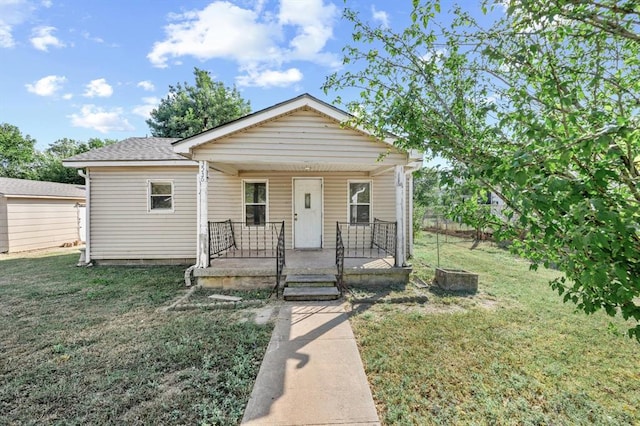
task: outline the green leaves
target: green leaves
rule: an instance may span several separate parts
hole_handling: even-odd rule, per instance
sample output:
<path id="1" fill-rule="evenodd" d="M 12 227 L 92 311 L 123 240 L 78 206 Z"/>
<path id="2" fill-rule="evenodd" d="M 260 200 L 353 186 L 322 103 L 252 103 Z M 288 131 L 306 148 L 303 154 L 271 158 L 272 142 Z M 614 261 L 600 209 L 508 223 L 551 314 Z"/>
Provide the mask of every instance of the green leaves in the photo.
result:
<path id="1" fill-rule="evenodd" d="M 18 127 L 7 123 L 2 123 L 0 126 L 0 177 L 23 178 L 30 178 L 33 171 L 30 167 L 35 155 L 35 140 L 28 135 L 22 135 Z"/>
<path id="2" fill-rule="evenodd" d="M 631 318 L 640 317 L 640 285 L 636 283 L 640 274 L 640 122 L 637 116 L 640 88 L 640 37 L 637 33 L 637 10 L 621 8 L 616 0 L 589 1 L 578 4 L 545 0 L 535 2 L 509 3 L 508 11 L 485 29 L 473 19 L 474 12 L 456 9 L 451 25 L 439 19 L 440 3 L 435 1 L 415 2 L 411 25 L 399 33 L 372 28 L 350 15 L 367 46 L 358 39 L 345 51 L 353 68 L 328 80 L 325 89 L 361 88 L 359 107 L 369 113 L 361 119 L 371 119 L 377 135 L 389 130 L 401 136 L 403 147 L 427 148 L 457 166 L 450 172 L 452 186 L 468 182 L 499 192 L 511 212 L 495 230 L 495 235 L 514 240 L 513 249 L 534 262 L 553 264 L 565 272 L 567 278 L 550 284 L 567 300 L 588 313 L 601 309 Z M 481 211 L 468 200 L 456 209 L 470 223 L 480 224 Z M 640 327 L 633 327 L 629 333 L 640 340 Z M 490 4 L 486 2 L 479 8 L 486 13 Z"/>
<path id="3" fill-rule="evenodd" d="M 517 170 L 514 174 L 514 180 L 519 186 L 523 186 L 527 183 L 528 177 L 528 176 L 527 172 L 521 169 L 522 170 Z"/>
<path id="4" fill-rule="evenodd" d="M 159 106 L 151 112 L 151 118 L 145 121 L 149 125 L 152 136 L 185 138 L 226 123 L 250 113 L 250 103 L 242 98 L 239 91 L 235 88 L 226 88 L 223 83 L 213 81 L 209 72 L 194 67 L 195 87 L 185 83 L 169 87 L 169 95 L 161 101 Z"/>

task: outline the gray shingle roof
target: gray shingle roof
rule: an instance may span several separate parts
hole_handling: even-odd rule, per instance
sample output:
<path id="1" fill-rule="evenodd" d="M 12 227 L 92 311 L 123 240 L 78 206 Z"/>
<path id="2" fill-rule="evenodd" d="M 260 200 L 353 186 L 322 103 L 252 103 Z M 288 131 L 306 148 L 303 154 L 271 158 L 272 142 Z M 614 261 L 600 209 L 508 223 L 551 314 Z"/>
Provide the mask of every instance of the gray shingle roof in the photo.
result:
<path id="1" fill-rule="evenodd" d="M 80 198 L 85 198 L 85 187 L 82 185 L 75 185 L 44 181 L 38 181 L 0 177 L 0 195 L 11 196 L 22 196 L 53 197 Z"/>
<path id="2" fill-rule="evenodd" d="M 172 148 L 171 143 L 180 139 L 174 138 L 142 137 L 132 137 L 119 142 L 79 154 L 75 156 L 65 159 L 64 162 L 97 161 L 115 161 L 174 160 L 180 160 L 189 161 L 188 159 L 174 152 Z"/>

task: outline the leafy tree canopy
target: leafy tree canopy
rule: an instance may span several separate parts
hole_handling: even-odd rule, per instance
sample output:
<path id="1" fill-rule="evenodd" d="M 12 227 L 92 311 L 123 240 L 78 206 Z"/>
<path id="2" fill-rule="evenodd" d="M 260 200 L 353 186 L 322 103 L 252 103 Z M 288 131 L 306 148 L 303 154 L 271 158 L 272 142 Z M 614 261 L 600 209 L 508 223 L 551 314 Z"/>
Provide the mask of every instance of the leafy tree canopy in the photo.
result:
<path id="1" fill-rule="evenodd" d="M 30 167 L 35 155 L 35 143 L 37 142 L 28 135 L 23 135 L 17 126 L 6 123 L 0 124 L 0 177 L 6 177 L 28 179 L 34 176 Z"/>
<path id="2" fill-rule="evenodd" d="M 344 48 L 344 63 L 352 63 L 348 69 L 328 77 L 324 90 L 360 90 L 357 120 L 381 135 L 387 130 L 398 134 L 401 147 L 424 148 L 460 166 L 454 169 L 449 184 L 477 182 L 475 190 L 490 189 L 505 200 L 511 220 L 490 219 L 497 237 L 514 240 L 513 249 L 533 262 L 531 267 L 557 265 L 566 275 L 550 283 L 564 299 L 589 314 L 603 308 L 611 316 L 619 314 L 633 322 L 628 334 L 640 340 L 640 173 L 640 8 L 637 1 L 595 0 L 518 0 L 482 3 L 481 10 L 494 23 L 486 29 L 474 18 L 481 12 L 452 8 L 453 22 L 444 21 L 439 1 L 414 1 L 411 25 L 399 33 L 364 22 L 355 12 L 347 10 L 345 17 L 354 23 L 353 44 Z"/>
<path id="3" fill-rule="evenodd" d="M 414 173 L 414 184 L 413 199 L 416 205 L 427 207 L 437 206 L 441 204 L 441 197 L 440 174 L 437 168 L 426 168 L 426 167 L 419 170 Z"/>
<path id="4" fill-rule="evenodd" d="M 63 159 L 116 142 L 117 140 L 93 138 L 85 142 L 64 138 L 56 141 L 43 151 L 38 151 L 35 147 L 36 141 L 29 136 L 24 136 L 16 126 L 5 123 L 0 126 L 0 176 L 13 178 L 39 180 L 75 184 L 84 184 L 84 179 L 78 175 L 76 170 L 62 166 Z"/>
<path id="5" fill-rule="evenodd" d="M 213 81 L 209 72 L 194 67 L 195 87 L 186 83 L 169 87 L 169 93 L 166 98 L 162 99 L 159 106 L 151 112 L 151 118 L 145 121 L 149 125 L 152 136 L 185 138 L 226 123 L 248 114 L 251 110 L 249 101 L 244 100 L 236 88 L 229 88 L 220 82 Z"/>
<path id="6" fill-rule="evenodd" d="M 111 139 L 106 139 L 92 138 L 85 142 L 77 141 L 72 139 L 64 138 L 53 142 L 45 151 L 36 153 L 34 164 L 35 174 L 32 178 L 37 180 L 76 184 L 84 184 L 84 178 L 79 176 L 76 169 L 63 166 L 62 161 L 66 158 L 97 148 L 102 147 L 118 141 Z"/>

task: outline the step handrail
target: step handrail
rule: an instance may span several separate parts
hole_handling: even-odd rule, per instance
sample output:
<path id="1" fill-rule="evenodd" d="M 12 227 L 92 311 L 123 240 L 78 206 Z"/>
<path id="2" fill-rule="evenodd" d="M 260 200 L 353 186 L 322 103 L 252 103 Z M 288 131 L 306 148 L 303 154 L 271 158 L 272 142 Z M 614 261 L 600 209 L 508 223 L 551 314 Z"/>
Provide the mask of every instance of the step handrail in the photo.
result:
<path id="1" fill-rule="evenodd" d="M 344 243 L 343 243 L 341 227 L 339 222 L 336 222 L 336 265 L 337 269 L 336 280 L 336 285 L 339 291 L 341 296 L 343 296 L 346 289 L 346 286 L 344 282 Z"/>
<path id="2" fill-rule="evenodd" d="M 271 295 L 275 291 L 277 299 L 279 297 L 280 289 L 280 285 L 282 278 L 284 267 L 286 263 L 285 256 L 286 251 L 285 248 L 285 223 L 286 222 L 282 221 L 281 228 L 278 237 L 276 248 L 276 283 L 273 290 L 272 289 Z"/>

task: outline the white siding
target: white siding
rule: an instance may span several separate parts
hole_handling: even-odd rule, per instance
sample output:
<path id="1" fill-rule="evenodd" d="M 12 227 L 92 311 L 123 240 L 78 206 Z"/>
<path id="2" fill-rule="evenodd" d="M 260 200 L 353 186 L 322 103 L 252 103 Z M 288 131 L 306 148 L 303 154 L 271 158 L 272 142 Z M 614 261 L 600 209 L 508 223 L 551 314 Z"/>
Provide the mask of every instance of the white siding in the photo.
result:
<path id="1" fill-rule="evenodd" d="M 90 230 L 91 258 L 96 260 L 107 259 L 195 259 L 196 243 L 196 185 L 197 167 L 146 167 L 108 168 L 90 169 L 91 183 Z M 148 212 L 148 180 L 173 181 L 174 201 L 174 211 L 169 213 Z"/>
<path id="2" fill-rule="evenodd" d="M 4 253 L 8 251 L 9 247 L 8 248 L 7 230 L 8 232 L 7 223 L 7 203 L 5 197 L 0 196 L 0 253 Z"/>
<path id="3" fill-rule="evenodd" d="M 193 160 L 203 159 L 218 162 L 241 163 L 245 161 L 266 163 L 305 162 L 341 164 L 406 164 L 407 156 L 388 145 L 354 130 L 342 128 L 338 122 L 314 112 L 306 110 L 299 110 L 293 113 L 235 134 L 214 142 L 201 145 L 194 150 Z M 380 155 L 389 151 L 389 155 L 381 162 L 377 163 Z"/>
<path id="4" fill-rule="evenodd" d="M 81 200 L 40 199 L 21 198 L 10 198 L 6 199 L 7 234 L 8 248 L 10 252 L 14 252 L 59 246 L 66 243 L 72 243 L 78 240 L 78 220 L 77 203 Z"/>
<path id="5" fill-rule="evenodd" d="M 238 222 L 242 221 L 242 179 L 268 179 L 269 195 L 268 220 L 272 222 L 284 220 L 287 248 L 291 248 L 293 239 L 292 228 L 293 213 L 292 208 L 292 186 L 294 177 L 312 177 L 323 178 L 324 206 L 323 225 L 324 229 L 323 242 L 323 248 L 335 248 L 335 232 L 336 222 L 346 222 L 348 211 L 348 180 L 371 180 L 373 189 L 372 210 L 371 219 L 376 218 L 389 221 L 395 221 L 395 195 L 394 176 L 393 172 L 385 173 L 372 178 L 365 173 L 360 172 L 344 173 L 316 173 L 304 175 L 299 173 L 273 172 L 258 172 L 244 173 L 239 176 L 230 176 L 215 172 L 211 172 L 209 182 L 209 221 L 221 221 L 230 219 Z"/>

